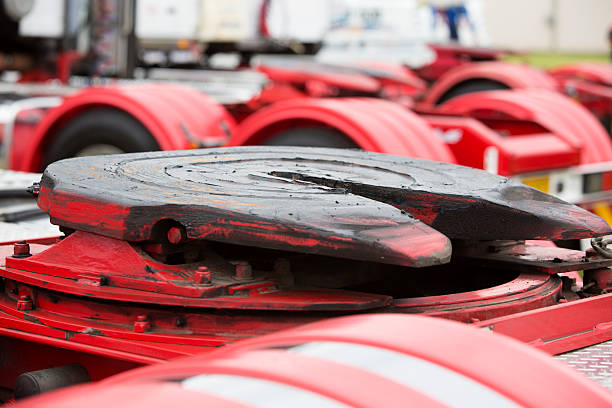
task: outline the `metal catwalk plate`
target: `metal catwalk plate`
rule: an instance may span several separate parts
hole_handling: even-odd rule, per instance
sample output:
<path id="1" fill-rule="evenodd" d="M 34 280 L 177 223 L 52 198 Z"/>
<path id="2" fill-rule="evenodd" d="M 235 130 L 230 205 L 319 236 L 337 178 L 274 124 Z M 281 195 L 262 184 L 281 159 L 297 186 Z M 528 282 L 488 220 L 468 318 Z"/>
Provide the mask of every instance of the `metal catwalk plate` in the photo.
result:
<path id="1" fill-rule="evenodd" d="M 31 197 L 26 191 L 27 187 L 40 180 L 41 174 L 37 173 L 31 173 L 0 169 L 0 198 L 10 197 L 13 198 L 22 196 L 23 197 Z"/>
<path id="2" fill-rule="evenodd" d="M 4 242 L 51 237 L 61 235 L 58 227 L 49 223 L 49 217 L 38 208 L 35 201 L 26 189 L 41 178 L 41 174 L 0 169 L 0 242 Z"/>
<path id="3" fill-rule="evenodd" d="M 576 370 L 586 375 L 608 389 L 612 391 L 612 340 L 606 342 L 583 348 L 575 351 L 555 356 L 559 360 L 564 362 Z"/>
<path id="4" fill-rule="evenodd" d="M 160 220 L 169 219 L 179 223 L 189 238 L 222 241 L 231 243 L 392 263 L 409 266 L 425 266 L 448 262 L 451 250 L 449 239 L 478 240 L 514 239 L 573 239 L 607 234 L 612 232 L 602 219 L 584 210 L 511 180 L 466 167 L 353 150 L 285 147 L 255 146 L 251 147 L 130 154 L 70 159 L 51 164 L 43 175 L 38 203 L 56 224 L 130 241 L 142 241 L 154 238 L 155 226 Z"/>

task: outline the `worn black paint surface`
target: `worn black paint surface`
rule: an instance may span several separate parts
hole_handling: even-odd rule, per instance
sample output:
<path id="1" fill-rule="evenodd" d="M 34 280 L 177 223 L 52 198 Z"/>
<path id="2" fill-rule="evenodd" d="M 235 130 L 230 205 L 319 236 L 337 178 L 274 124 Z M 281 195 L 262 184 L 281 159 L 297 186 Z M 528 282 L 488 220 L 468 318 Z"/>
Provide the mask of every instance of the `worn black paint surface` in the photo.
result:
<path id="1" fill-rule="evenodd" d="M 611 233 L 606 223 L 594 214 L 508 179 L 461 166 L 359 151 L 313 148 L 256 146 L 252 147 L 145 153 L 70 159 L 50 164 L 43 176 L 38 204 L 60 225 L 131 241 L 150 240 L 154 224 L 162 219 L 171 219 L 180 223 L 190 238 L 211 240 L 415 266 L 424 266 L 448 262 L 450 254 L 449 238 L 465 240 L 528 239 L 575 239 Z"/>

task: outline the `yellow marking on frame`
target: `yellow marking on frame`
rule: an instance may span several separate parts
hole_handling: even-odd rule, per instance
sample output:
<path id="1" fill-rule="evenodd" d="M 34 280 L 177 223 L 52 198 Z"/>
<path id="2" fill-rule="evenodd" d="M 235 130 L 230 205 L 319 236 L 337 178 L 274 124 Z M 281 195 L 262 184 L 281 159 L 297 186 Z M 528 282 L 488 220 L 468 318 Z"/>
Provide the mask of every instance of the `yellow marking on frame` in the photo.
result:
<path id="1" fill-rule="evenodd" d="M 599 216 L 603 219 L 610 225 L 612 226 L 612 211 L 607 203 L 603 202 L 596 202 L 593 208 L 593 212 Z"/>
<path id="2" fill-rule="evenodd" d="M 523 179 L 522 182 L 524 184 L 537 189 L 543 192 L 548 193 L 549 191 L 549 177 L 547 176 L 543 176 L 541 177 L 532 177 Z"/>

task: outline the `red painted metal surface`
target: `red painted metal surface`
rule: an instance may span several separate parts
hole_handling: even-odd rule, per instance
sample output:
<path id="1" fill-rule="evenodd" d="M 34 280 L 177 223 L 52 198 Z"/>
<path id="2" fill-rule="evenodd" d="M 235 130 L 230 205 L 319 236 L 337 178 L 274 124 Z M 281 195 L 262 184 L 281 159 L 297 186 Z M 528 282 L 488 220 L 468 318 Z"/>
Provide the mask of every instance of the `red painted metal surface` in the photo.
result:
<path id="1" fill-rule="evenodd" d="M 560 79 L 561 85 L 564 89 L 567 95 L 578 101 L 603 122 L 609 122 L 609 119 L 612 114 L 612 88 L 608 85 L 604 85 L 588 82 L 578 79 Z"/>
<path id="2" fill-rule="evenodd" d="M 423 105 L 433 106 L 438 104 L 440 100 L 444 95 L 455 87 L 467 81 L 481 79 L 486 79 L 501 83 L 513 89 L 536 89 L 557 90 L 557 84 L 555 80 L 544 72 L 530 66 L 497 61 L 488 62 L 474 63 L 461 65 L 449 71 L 437 80 L 429 90 L 423 101 Z"/>
<path id="3" fill-rule="evenodd" d="M 194 308 L 198 303 L 196 299 L 185 300 L 184 306 L 172 308 L 156 305 L 160 298 L 157 293 L 149 292 L 148 298 L 139 297 L 133 292 L 123 292 L 124 297 L 113 302 L 104 301 L 105 289 L 112 291 L 111 285 L 93 286 L 78 280 L 70 287 L 57 287 L 50 266 L 43 274 L 37 274 L 5 269 L 1 274 L 8 278 L 0 304 L 2 335 L 33 341 L 72 351 L 76 358 L 83 353 L 90 355 L 104 355 L 111 361 L 124 361 L 142 364 L 149 364 L 159 360 L 197 353 L 247 337 L 256 336 L 320 319 L 330 314 L 300 312 L 291 314 L 276 314 L 270 310 L 259 313 L 240 313 L 240 299 L 235 299 L 233 303 L 225 303 L 226 309 L 220 313 L 214 308 Z M 519 275 L 506 283 L 475 291 L 417 298 L 402 298 L 397 294 L 394 304 L 386 309 L 395 312 L 432 314 L 466 322 L 471 322 L 554 304 L 559 294 L 559 280 L 548 275 L 531 275 Z M 320 289 L 312 290 L 303 301 L 310 304 L 319 300 L 321 295 L 332 291 Z M 32 300 L 32 310 L 22 311 L 17 310 L 18 300 L 24 295 Z M 91 258 L 77 253 L 64 253 L 65 257 L 86 264 L 84 259 Z M 276 293 L 283 298 L 296 300 L 295 291 L 287 290 Z M 492 268 L 485 272 L 491 276 L 503 272 Z M 33 282 L 29 277 L 39 275 L 44 281 Z M 253 295 L 242 294 L 244 303 Z M 462 281 L 470 280 L 469 276 L 457 276 Z M 440 282 L 435 280 L 434 290 L 439 290 Z M 45 248 L 34 247 L 33 253 Z M 428 291 L 421 283 L 419 290 Z M 45 360 L 43 355 L 37 355 L 40 360 Z M 147 324 L 142 330 L 138 327 Z"/>
<path id="4" fill-rule="evenodd" d="M 427 88 L 427 83 L 421 79 L 413 72 L 409 68 L 395 64 L 378 61 L 371 61 L 369 62 L 358 62 L 356 68 L 362 69 L 365 74 L 371 75 L 378 79 L 383 87 L 386 96 L 394 100 L 393 96 L 406 95 L 415 98 L 419 97 Z"/>
<path id="5" fill-rule="evenodd" d="M 341 97 L 356 96 L 381 98 L 395 102 L 406 108 L 410 109 L 414 108 L 414 101 L 422 96 L 428 85 L 405 66 L 380 62 L 361 63 L 349 66 L 324 64 L 313 61 L 284 59 L 278 58 L 264 58 L 255 66 L 258 70 L 267 75 L 270 81 L 262 90 L 260 94 L 253 98 L 247 105 L 254 111 L 262 107 L 282 100 L 311 97 Z M 237 115 L 237 120 L 242 120 L 244 115 Z"/>
<path id="6" fill-rule="evenodd" d="M 460 45 L 438 44 L 428 44 L 429 48 L 433 50 L 436 54 L 436 58 L 430 63 L 414 70 L 420 77 L 429 82 L 433 82 L 437 80 L 448 71 L 458 66 L 477 61 L 493 61 L 498 60 L 502 55 L 510 53 L 505 50 L 470 47 L 465 47 Z"/>
<path id="7" fill-rule="evenodd" d="M 330 372 L 326 372 L 324 365 L 312 365 L 310 374 L 304 375 L 303 368 L 307 360 L 295 352 L 287 352 L 285 348 L 324 342 L 337 343 L 340 353 L 343 345 L 365 346 L 365 352 L 371 348 L 397 353 L 427 362 L 474 381 L 521 406 L 534 407 L 562 404 L 596 406 L 605 406 L 611 403 L 612 397 L 609 393 L 573 370 L 537 351 L 502 336 L 498 336 L 455 323 L 433 318 L 393 315 L 368 315 L 326 320 L 271 335 L 244 341 L 203 357 L 177 360 L 173 363 L 153 366 L 125 373 L 102 382 L 99 387 L 110 387 L 149 380 L 160 381 L 172 378 L 187 378 L 203 373 L 210 374 L 221 373 L 255 377 L 294 385 L 330 395 L 329 386 L 344 395 L 330 394 L 351 405 L 368 406 L 367 400 L 375 406 L 394 404 L 396 394 L 373 392 L 372 387 L 363 387 L 364 381 L 353 381 L 350 391 L 345 384 L 356 374 L 346 370 L 345 375 L 330 381 L 326 376 L 337 369 L 333 361 L 317 359 L 317 364 L 330 363 Z M 413 390 L 431 398 L 432 391 L 408 385 Z M 444 382 L 436 385 L 441 393 L 450 392 L 450 385 Z M 359 375 L 370 374 L 367 366 L 361 366 Z M 379 378 L 387 378 L 384 367 L 377 371 Z M 360 394 L 376 395 L 376 402 Z M 265 359 L 277 361 L 279 365 L 266 363 Z M 56 395 L 63 398 L 67 396 L 66 391 Z M 546 389 L 555 390 L 554 392 L 541 392 Z M 474 399 L 478 395 L 466 395 Z M 401 402 L 404 406 L 408 399 Z M 50 394 L 47 401 L 52 401 Z"/>
<path id="8" fill-rule="evenodd" d="M 488 320 L 475 323 L 480 327 L 509 336 L 552 354 L 558 354 L 612 339 L 612 293 L 560 304 L 547 309 L 533 310 Z"/>
<path id="9" fill-rule="evenodd" d="M 545 246 L 539 253 L 518 242 L 479 242 L 483 239 L 586 237 L 608 233 L 610 228 L 594 215 L 510 180 L 468 168 L 357 151 L 287 147 L 246 147 L 242 148 L 137 154 L 115 158 L 82 158 L 51 164 L 46 171 L 37 198 L 58 224 L 77 229 L 57 243 L 43 242 L 1 246 L 3 287 L 0 296 L 0 334 L 21 350 L 32 344 L 44 345 L 32 352 L 40 365 L 54 366 L 57 362 L 44 359 L 49 348 L 62 348 L 66 360 L 84 360 L 92 371 L 99 356 L 106 356 L 108 363 L 94 375 L 100 379 L 127 365 L 142 365 L 198 352 L 340 314 L 371 311 L 431 314 L 470 323 L 530 310 L 552 310 L 568 289 L 553 273 L 579 267 L 594 276 L 590 269 L 606 267 L 612 260 L 584 257 L 584 253 Z M 262 360 L 276 358 L 266 351 L 241 366 L 263 374 Z M 11 388 L 11 380 L 25 368 L 13 367 L 0 387 Z M 343 245 L 356 236 L 369 238 L 348 251 Z M 448 258 L 446 236 L 453 238 L 454 258 Z M 308 231 L 311 245 L 300 239 L 302 232 Z M 290 363 L 306 363 L 296 356 Z"/>
<path id="10" fill-rule="evenodd" d="M 612 67 L 606 64 L 584 63 L 578 63 L 576 64 L 568 64 L 553 68 L 547 71 L 548 73 L 557 79 L 566 78 L 572 78 L 604 85 L 612 86 Z"/>
<path id="11" fill-rule="evenodd" d="M 223 144 L 233 133 L 235 124 L 233 118 L 220 106 L 198 91 L 177 85 L 156 84 L 89 87 L 74 95 L 67 97 L 60 106 L 49 111 L 28 137 L 23 134 L 13 140 L 8 153 L 14 170 L 29 171 L 40 171 L 43 150 L 47 144 L 51 143 L 55 132 L 75 116 L 87 110 L 99 107 L 112 107 L 127 113 L 139 121 L 151 134 L 163 150 L 181 149 L 202 147 L 201 143 Z"/>
<path id="12" fill-rule="evenodd" d="M 521 274 L 511 281 L 500 285 L 475 291 L 434 296 L 426 296 L 411 298 L 395 299 L 393 305 L 393 311 L 405 313 L 421 313 L 431 316 L 442 317 L 453 320 L 468 323 L 516 313 L 525 310 L 532 310 L 557 304 L 561 289 L 561 280 L 541 274 Z"/>
<path id="13" fill-rule="evenodd" d="M 578 101 L 603 122 L 609 122 L 612 112 L 612 70 L 609 65 L 588 63 L 566 65 L 549 70 L 549 74 L 558 81 L 559 85 L 565 93 Z"/>
<path id="14" fill-rule="evenodd" d="M 271 303 L 265 312 L 240 314 L 241 303 L 248 303 L 255 294 L 242 294 L 243 299 L 237 298 L 230 302 L 219 302 L 212 308 L 194 308 L 199 305 L 207 306 L 197 299 L 184 299 L 183 307 L 160 307 L 158 303 L 164 303 L 162 294 L 148 291 L 148 298 L 133 291 L 122 291 L 122 297 L 110 302 L 103 300 L 118 289 L 109 284 L 97 286 L 78 280 L 58 287 L 52 266 L 38 274 L 4 268 L 2 275 L 7 278 L 0 304 L 3 335 L 36 341 L 80 353 L 102 354 L 113 360 L 148 364 L 155 361 L 199 352 L 244 338 L 256 336 L 320 319 L 329 314 L 305 313 L 327 293 L 341 295 L 345 291 L 324 289 L 310 290 L 302 302 L 310 306 L 292 314 L 273 314 L 274 299 L 267 299 Z M 455 277 L 460 280 L 453 293 L 415 298 L 402 298 L 399 291 L 388 311 L 431 314 L 465 322 L 472 322 L 555 304 L 559 296 L 560 280 L 545 274 L 521 274 L 502 284 L 470 292 L 456 292 L 472 278 L 468 275 Z M 411 284 L 418 291 L 440 291 L 440 279 L 450 279 L 438 273 L 432 290 L 418 280 Z M 300 301 L 293 289 L 276 292 L 285 305 L 290 301 Z M 92 256 L 64 252 L 65 257 L 85 266 Z M 32 310 L 18 311 L 18 300 L 25 296 L 32 300 Z M 504 271 L 491 268 L 485 273 L 494 276 Z M 217 306 L 225 306 L 225 312 L 217 313 Z M 34 254 L 45 247 L 34 247 Z M 335 309 L 342 310 L 341 304 L 337 304 Z M 3 247 L 7 253 L 11 247 Z M 123 260 L 121 252 L 116 255 Z M 231 316 L 226 313 L 233 309 Z M 107 270 L 103 264 L 98 266 Z"/>
<path id="15" fill-rule="evenodd" d="M 295 97 L 362 96 L 381 97 L 401 104 L 406 107 L 413 107 L 414 99 L 420 97 L 427 88 L 427 84 L 413 73 L 407 67 L 381 62 L 363 63 L 351 66 L 333 65 L 303 60 L 293 60 L 285 58 L 265 58 L 257 62 L 256 69 L 267 75 L 271 82 L 263 89 L 262 93 L 251 101 L 250 105 L 262 106 L 278 101 Z"/>
<path id="16" fill-rule="evenodd" d="M 311 238 L 321 244 L 334 222 L 346 229 L 352 221 L 361 235 L 371 227 L 378 246 L 389 240 L 389 248 L 428 257 L 435 248 L 423 247 L 423 235 L 415 236 L 420 245 L 405 245 L 406 228 L 399 228 L 401 239 L 383 232 L 401 220 L 417 225 L 406 213 L 411 213 L 454 237 L 472 239 L 484 236 L 477 225 L 488 219 L 478 210 L 506 205 L 514 219 L 520 207 L 531 222 L 509 222 L 510 228 L 489 229 L 498 239 L 516 236 L 519 224 L 538 226 L 528 236 L 552 234 L 582 234 L 580 222 L 591 224 L 599 222 L 596 217 L 504 179 L 465 168 L 349 151 L 256 147 L 251 148 L 125 155 L 118 164 L 101 157 L 75 160 L 49 165 L 39 192 L 39 203 L 62 225 L 116 237 L 114 238 L 79 231 L 50 246 L 32 243 L 27 254 L 10 246 L 3 247 L 8 260 L 2 275 L 9 280 L 1 305 L 13 327 L 35 331 L 39 321 L 58 338 L 66 338 L 66 331 L 72 332 L 71 341 L 98 344 L 101 338 L 109 348 L 123 352 L 135 351 L 132 341 L 164 343 L 166 358 L 186 352 L 180 344 L 211 347 L 246 336 L 252 336 L 316 318 L 310 315 L 287 318 L 236 316 L 232 319 L 215 317 L 201 311 L 181 313 L 177 319 L 175 310 L 158 310 L 160 306 L 266 310 L 333 311 L 359 310 L 386 307 L 392 299 L 387 295 L 320 288 L 309 290 L 286 287 L 282 263 L 266 276 L 265 267 L 252 268 L 243 262 L 210 261 L 219 257 L 214 250 L 184 247 L 186 239 L 203 238 L 200 224 L 208 225 L 212 219 L 199 217 L 218 205 L 220 209 L 251 201 L 256 208 L 271 195 L 274 215 L 288 187 L 293 202 L 310 189 L 308 213 L 299 213 L 311 231 L 318 225 L 323 229 Z M 418 299 L 398 294 L 395 309 L 413 312 L 448 312 L 454 307 L 472 311 L 447 313 L 448 317 L 465 320 L 484 317 L 488 307 L 498 315 L 555 303 L 559 286 L 547 277 L 540 283 L 523 276 L 493 289 Z M 293 217 L 279 223 L 252 219 L 241 222 L 223 213 L 232 222 L 220 224 L 217 240 L 238 243 L 229 231 L 240 232 L 248 245 L 267 246 L 260 234 L 295 222 Z M 348 191 L 354 199 L 375 201 L 374 207 L 361 202 L 359 213 L 343 217 L 335 211 L 332 224 L 316 215 L 313 197 L 325 206 L 327 212 L 345 199 Z M 137 209 L 142 188 L 131 184 L 140 179 L 150 192 L 157 182 L 163 197 L 171 193 L 171 202 L 150 199 L 142 209 Z M 196 249 L 200 258 L 167 264 L 168 255 Z M 453 230 L 457 218 L 467 220 L 466 215 L 452 215 L 463 208 L 474 216 L 469 229 Z M 478 185 L 477 179 L 499 182 L 507 203 L 495 198 L 494 184 Z M 189 201 L 181 210 L 179 197 L 191 188 L 198 193 L 196 202 Z M 153 228 L 143 228 L 170 218 L 184 225 L 172 223 L 158 235 Z M 429 189 L 414 196 L 417 204 L 406 203 L 412 183 Z M 370 244 L 346 257 L 362 259 L 371 253 Z M 141 347 L 140 352 L 157 359 L 161 349 Z M 371 219 L 371 212 L 386 208 L 390 218 Z M 234 198 L 219 201 L 218 194 L 226 190 L 229 177 L 235 180 L 226 194 Z M 283 241 L 300 231 L 285 228 L 278 238 Z M 509 307 L 495 308 L 502 293 L 506 293 Z M 381 252 L 376 250 L 371 260 L 405 263 L 393 258 L 379 259 Z M 216 185 L 214 200 L 206 201 L 204 192 Z M 527 209 L 516 199 L 527 194 L 531 198 Z M 401 178 L 402 165 L 409 166 L 410 179 Z M 342 192 L 326 189 L 339 183 L 349 190 Z M 346 180 L 335 179 L 331 172 L 341 178 L 345 168 L 351 168 Z M 137 305 L 155 302 L 155 311 Z M 465 196 L 465 191 L 480 191 L 482 196 Z M 304 174 L 295 171 L 295 163 L 306 167 Z M 543 220 L 558 209 L 549 226 Z M 394 200 L 394 183 L 403 184 Z M 232 335 L 222 326 L 222 319 L 231 328 Z M 288 249 L 309 252 L 292 244 Z M 144 242 L 138 245 L 115 238 Z M 420 232 L 435 233 L 422 225 Z M 341 255 L 339 247 L 329 254 Z M 250 217 L 258 212 L 249 206 Z M 448 260 L 433 257 L 437 264 Z M 559 223 L 564 215 L 569 225 Z M 119 302 L 114 307 L 103 300 Z M 235 192 L 238 181 L 242 192 Z"/>
<path id="17" fill-rule="evenodd" d="M 37 407 L 42 405 L 53 406 L 61 406 L 66 408 L 81 407 L 86 404 L 92 408 L 102 408 L 110 405 L 127 404 L 134 408 L 142 408 L 163 407 L 177 405 L 184 407 L 195 407 L 204 405 L 211 408 L 248 408 L 250 405 L 237 402 L 196 391 L 188 391 L 178 384 L 168 382 L 164 383 L 154 382 L 131 384 L 109 388 L 93 386 L 85 386 L 75 389 L 62 390 L 40 398 L 20 402 L 17 406 L 30 407 Z"/>
<path id="18" fill-rule="evenodd" d="M 124 362 L 133 363 L 133 366 L 156 363 L 177 357 L 206 352 L 226 343 L 237 340 L 237 337 L 223 338 L 213 335 L 205 336 L 201 335 L 190 341 L 190 335 L 151 335 L 141 336 L 136 332 L 122 336 L 116 334 L 122 331 L 116 327 L 111 328 L 108 335 L 88 325 L 85 319 L 65 318 L 63 322 L 56 316 L 42 320 L 50 326 L 41 327 L 41 323 L 28 321 L 38 317 L 27 314 L 16 317 L 4 312 L 1 319 L 2 325 L 0 332 L 2 337 L 13 338 L 31 345 L 36 344 L 45 345 L 44 350 L 56 348 L 70 351 L 72 360 L 91 355 L 105 356 L 111 366 Z M 32 351 L 32 361 L 38 360 L 38 368 L 45 368 L 60 363 L 55 358 L 49 359 L 46 351 Z M 9 388 L 13 385 L 15 377 L 20 373 L 29 370 L 29 366 L 21 367 L 17 364 L 9 367 L 13 375 L 12 380 L 1 384 L 4 388 Z M 109 375 L 108 368 L 91 365 L 89 369 L 94 377 L 103 378 Z M 292 327 L 299 323 L 277 324 L 276 329 Z M 256 335 L 268 333 L 275 330 L 260 330 Z M 243 328 L 248 329 L 248 325 L 244 324 Z M 309 320 L 297 320 L 303 323 Z M 71 330 L 79 327 L 79 331 Z M 114 317 L 119 317 L 118 312 Z M 3 366 L 4 371 L 8 366 Z M 220 323 L 219 328 L 223 327 Z"/>
<path id="19" fill-rule="evenodd" d="M 486 156 L 487 148 L 496 148 L 498 153 L 497 173 L 504 176 L 562 168 L 578 165 L 580 158 L 580 149 L 571 145 L 544 129 L 534 126 L 533 133 L 522 134 L 518 132 L 529 130 L 531 122 L 509 121 L 503 125 L 504 129 L 511 129 L 512 134 L 516 133 L 518 137 L 509 137 L 498 132 L 494 129 L 475 119 L 466 117 L 439 116 L 427 115 L 422 117 L 447 143 L 459 163 L 471 167 L 483 169 L 487 167 Z"/>
<path id="20" fill-rule="evenodd" d="M 232 275 L 231 264 L 223 263 L 210 264 L 215 271 L 215 280 L 213 284 L 199 284 L 194 281 L 194 266 L 174 266 L 151 260 L 142 251 L 136 250 L 126 242 L 91 234 L 77 232 L 38 254 L 24 259 L 8 257 L 6 261 L 6 270 L 0 273 L 4 277 L 63 293 L 79 295 L 86 291 L 86 296 L 109 300 L 154 303 L 164 305 L 241 309 L 270 310 L 356 310 L 383 307 L 390 302 L 390 297 L 345 291 L 307 290 L 279 291 L 279 284 L 274 278 L 266 279 L 262 277 L 241 279 Z M 88 248 L 87 254 L 78 254 L 83 248 Z M 96 248 L 95 252 L 89 252 L 92 248 Z"/>
<path id="21" fill-rule="evenodd" d="M 313 82 L 318 82 L 327 88 L 327 92 L 331 92 L 330 95 L 339 93 L 341 89 L 369 93 L 376 93 L 380 88 L 380 83 L 373 77 L 350 68 L 346 68 L 339 66 L 327 65 L 309 61 L 285 59 L 265 59 L 256 65 L 256 69 L 265 74 L 273 83 L 286 83 L 301 87 L 314 86 Z"/>
<path id="22" fill-rule="evenodd" d="M 116 355 L 109 349 L 105 349 L 104 353 L 95 354 L 80 352 L 66 348 L 49 345 L 49 337 L 24 334 L 23 339 L 6 333 L 13 334 L 10 329 L 2 327 L 0 331 L 0 348 L 3 358 L 3 368 L 0 372 L 0 384 L 4 387 L 12 387 L 18 375 L 24 372 L 44 369 L 50 367 L 78 363 L 85 367 L 94 382 L 122 372 L 142 366 L 142 362 L 138 363 L 132 362 L 127 359 L 115 359 Z M 148 359 L 148 364 L 160 362 L 162 360 Z M 128 353 L 123 353 L 121 357 L 126 357 Z M 13 333 L 19 333 L 16 329 Z"/>
<path id="23" fill-rule="evenodd" d="M 253 350 L 246 353 L 229 353 L 218 360 L 212 358 L 196 370 L 188 370 L 182 375 L 207 374 L 218 374 L 256 378 L 297 388 L 329 398 L 347 406 L 358 407 L 376 407 L 382 405 L 389 407 L 403 407 L 407 403 L 428 407 L 439 407 L 444 406 L 426 394 L 381 377 L 376 374 L 342 364 L 283 351 L 263 350 Z M 359 384 L 367 384 L 367 387 L 360 387 Z"/>
<path id="24" fill-rule="evenodd" d="M 557 93 L 541 90 L 492 91 L 465 95 L 450 100 L 439 106 L 437 112 L 441 114 L 470 116 L 490 125 L 499 131 L 504 130 L 504 123 L 496 122 L 500 119 L 510 119 L 531 122 L 545 129 L 575 149 L 580 149 L 580 164 L 603 162 L 612 160 L 612 143 L 605 131 L 592 115 L 585 109 L 568 98 Z"/>
<path id="25" fill-rule="evenodd" d="M 251 145 L 258 144 L 280 132 L 289 128 L 322 126 L 338 130 L 348 137 L 364 150 L 455 163 L 455 159 L 444 143 L 434 136 L 430 128 L 417 116 L 394 103 L 377 99 L 350 99 L 346 98 L 330 99 L 310 99 L 284 101 L 261 109 L 242 122 L 235 137 L 230 140 L 229 146 Z"/>

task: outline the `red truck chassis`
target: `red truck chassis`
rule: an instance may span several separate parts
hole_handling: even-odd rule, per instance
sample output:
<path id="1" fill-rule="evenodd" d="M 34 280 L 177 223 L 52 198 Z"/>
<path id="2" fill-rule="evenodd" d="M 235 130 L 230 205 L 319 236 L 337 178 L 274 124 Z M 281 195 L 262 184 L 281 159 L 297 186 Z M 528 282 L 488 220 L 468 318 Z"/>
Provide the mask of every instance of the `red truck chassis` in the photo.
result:
<path id="1" fill-rule="evenodd" d="M 593 214 L 509 179 L 454 165 L 348 150 L 268 146 L 151 153 L 71 159 L 48 165 L 40 183 L 30 189 L 41 207 L 64 232 L 63 237 L 3 245 L 1 312 L 3 353 L 1 383 L 10 397 L 17 378 L 30 372 L 76 363 L 95 381 L 140 365 L 213 350 L 219 346 L 334 316 L 369 313 L 426 314 L 473 324 L 520 339 L 553 354 L 612 339 L 609 290 L 611 258 L 604 239 L 594 239 L 594 250 L 587 253 L 550 246 L 547 240 L 599 237 L 611 233 L 610 226 Z M 584 285 L 575 273 L 576 269 L 584 272 Z"/>

